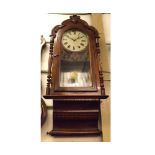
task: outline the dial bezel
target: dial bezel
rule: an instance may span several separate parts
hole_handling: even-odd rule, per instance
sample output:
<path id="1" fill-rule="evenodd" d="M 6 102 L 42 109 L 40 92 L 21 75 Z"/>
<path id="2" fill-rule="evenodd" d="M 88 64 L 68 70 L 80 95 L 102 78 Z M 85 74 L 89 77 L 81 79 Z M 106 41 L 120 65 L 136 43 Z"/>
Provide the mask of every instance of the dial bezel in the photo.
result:
<path id="1" fill-rule="evenodd" d="M 78 29 L 70 29 L 66 31 L 65 31 L 62 36 L 61 41 L 62 46 L 65 51 L 74 52 L 83 52 L 87 49 L 89 42 L 89 38 L 87 34 L 82 31 Z M 73 50 L 66 47 L 63 42 L 64 35 L 67 33 L 67 34 L 71 32 L 73 31 L 74 33 L 74 31 L 79 32 L 86 37 L 84 37 L 86 40 L 86 45 L 84 46 L 85 47 L 80 50 Z M 72 39 L 73 39 L 73 38 L 72 37 Z"/>

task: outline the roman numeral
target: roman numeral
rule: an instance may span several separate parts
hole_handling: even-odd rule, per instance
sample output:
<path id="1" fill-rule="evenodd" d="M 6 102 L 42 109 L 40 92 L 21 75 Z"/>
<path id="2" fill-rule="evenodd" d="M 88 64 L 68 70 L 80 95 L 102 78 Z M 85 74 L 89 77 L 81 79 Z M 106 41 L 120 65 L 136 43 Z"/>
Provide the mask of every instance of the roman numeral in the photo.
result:
<path id="1" fill-rule="evenodd" d="M 81 42 L 80 45 L 84 46 L 83 42 L 82 44 Z"/>
<path id="2" fill-rule="evenodd" d="M 69 48 L 70 48 L 70 45 L 66 46 Z"/>
<path id="3" fill-rule="evenodd" d="M 76 31 L 74 31 L 74 34 L 76 34 Z"/>
<path id="4" fill-rule="evenodd" d="M 81 40 L 82 42 L 86 42 L 86 40 Z"/>
<path id="5" fill-rule="evenodd" d="M 79 45 L 78 48 L 81 48 Z"/>
<path id="6" fill-rule="evenodd" d="M 73 45 L 73 50 L 75 50 L 75 47 Z"/>
<path id="7" fill-rule="evenodd" d="M 67 45 L 68 43 L 69 42 L 65 42 L 64 45 Z"/>

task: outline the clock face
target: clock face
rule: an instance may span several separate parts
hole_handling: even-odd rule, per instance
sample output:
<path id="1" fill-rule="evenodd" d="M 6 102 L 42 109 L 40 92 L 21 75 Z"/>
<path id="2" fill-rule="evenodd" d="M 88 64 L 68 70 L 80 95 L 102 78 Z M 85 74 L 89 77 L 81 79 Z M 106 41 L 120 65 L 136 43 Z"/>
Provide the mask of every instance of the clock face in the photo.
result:
<path id="1" fill-rule="evenodd" d="M 62 37 L 62 44 L 65 49 L 72 52 L 81 52 L 85 50 L 88 44 L 88 36 L 82 32 L 78 30 L 74 29 L 73 30 L 69 30 L 64 33 Z"/>

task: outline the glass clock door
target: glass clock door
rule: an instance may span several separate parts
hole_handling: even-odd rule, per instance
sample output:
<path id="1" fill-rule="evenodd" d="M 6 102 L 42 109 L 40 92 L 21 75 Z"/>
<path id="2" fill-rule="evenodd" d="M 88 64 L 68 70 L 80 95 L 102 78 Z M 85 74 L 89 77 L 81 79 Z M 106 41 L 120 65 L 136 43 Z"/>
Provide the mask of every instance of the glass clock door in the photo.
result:
<path id="1" fill-rule="evenodd" d="M 90 59 L 89 54 L 87 50 L 85 50 L 81 52 L 70 52 L 63 50 L 61 54 L 61 58 L 60 73 L 60 87 L 92 87 L 91 71 L 90 68 Z"/>

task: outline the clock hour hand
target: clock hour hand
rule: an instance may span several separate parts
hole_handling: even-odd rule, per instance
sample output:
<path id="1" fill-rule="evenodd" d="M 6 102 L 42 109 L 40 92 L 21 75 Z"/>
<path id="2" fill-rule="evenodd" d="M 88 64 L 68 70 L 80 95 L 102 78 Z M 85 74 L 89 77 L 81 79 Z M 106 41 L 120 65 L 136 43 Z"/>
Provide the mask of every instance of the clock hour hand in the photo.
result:
<path id="1" fill-rule="evenodd" d="M 76 40 L 83 38 L 84 36 L 79 37 L 78 35 L 78 38 Z"/>
<path id="2" fill-rule="evenodd" d="M 74 41 L 78 40 L 76 39 L 70 38 L 68 35 L 68 38 Z"/>
<path id="3" fill-rule="evenodd" d="M 65 35 L 66 37 L 74 41 L 74 40 L 67 35 Z"/>

